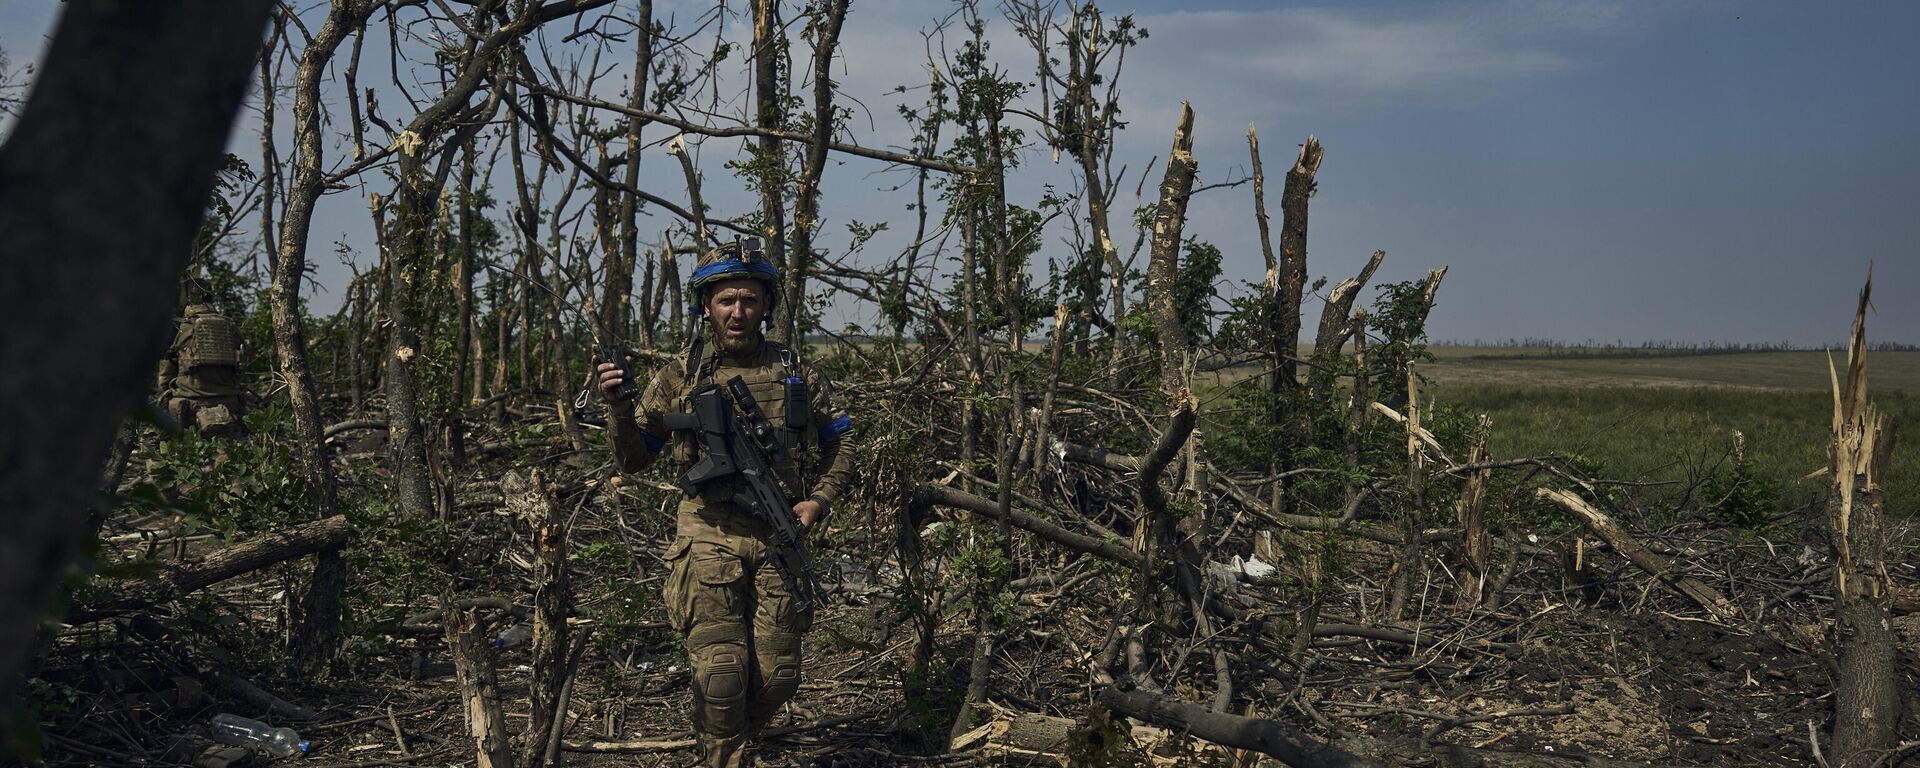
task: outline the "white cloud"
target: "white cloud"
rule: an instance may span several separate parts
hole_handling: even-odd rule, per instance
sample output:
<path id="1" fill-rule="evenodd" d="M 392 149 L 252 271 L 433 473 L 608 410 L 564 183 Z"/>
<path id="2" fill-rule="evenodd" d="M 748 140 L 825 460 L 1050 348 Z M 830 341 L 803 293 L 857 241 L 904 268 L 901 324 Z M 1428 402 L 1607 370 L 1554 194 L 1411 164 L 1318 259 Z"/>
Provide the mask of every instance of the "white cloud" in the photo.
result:
<path id="1" fill-rule="evenodd" d="M 1567 47 L 1569 39 L 1620 30 L 1631 15 L 1616 3 L 1564 3 L 1557 0 L 1515 0 L 1505 3 L 1419 7 L 1408 9 L 1295 8 L 1249 11 L 1172 12 L 1137 17 L 1153 34 L 1140 48 L 1134 81 L 1142 97 L 1163 99 L 1172 94 L 1274 94 L 1281 108 L 1363 106 L 1391 100 L 1471 101 L 1517 81 L 1568 71 L 1580 64 Z"/>

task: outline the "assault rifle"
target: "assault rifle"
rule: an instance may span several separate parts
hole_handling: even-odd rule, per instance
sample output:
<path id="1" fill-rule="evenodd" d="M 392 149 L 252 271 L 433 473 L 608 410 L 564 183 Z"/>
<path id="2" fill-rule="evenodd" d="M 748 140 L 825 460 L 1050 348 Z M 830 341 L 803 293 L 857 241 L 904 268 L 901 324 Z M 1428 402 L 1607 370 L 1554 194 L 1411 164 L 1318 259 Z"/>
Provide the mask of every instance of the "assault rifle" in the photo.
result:
<path id="1" fill-rule="evenodd" d="M 702 450 L 702 458 L 681 476 L 677 485 L 690 496 L 697 496 L 711 502 L 730 502 L 770 527 L 775 565 L 792 596 L 804 606 L 825 606 L 824 591 L 812 569 L 803 528 L 770 468 L 784 456 L 784 450 L 741 377 L 735 376 L 725 388 L 709 383 L 698 387 L 690 396 L 691 414 L 665 414 L 662 425 L 671 430 L 693 430 Z"/>

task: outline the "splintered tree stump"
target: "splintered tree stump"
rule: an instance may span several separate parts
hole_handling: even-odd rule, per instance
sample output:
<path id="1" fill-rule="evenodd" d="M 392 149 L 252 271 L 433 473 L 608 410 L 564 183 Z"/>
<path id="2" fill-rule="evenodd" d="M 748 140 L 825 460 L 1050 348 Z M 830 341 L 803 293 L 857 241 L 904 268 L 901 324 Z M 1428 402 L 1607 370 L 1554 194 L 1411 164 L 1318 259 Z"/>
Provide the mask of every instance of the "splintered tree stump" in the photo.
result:
<path id="1" fill-rule="evenodd" d="M 445 618 L 446 638 L 452 653 L 468 726 L 476 748 L 479 768 L 512 768 L 514 764 L 505 718 L 499 703 L 497 675 L 491 650 L 486 640 L 479 634 L 474 612 L 469 609 L 448 609 Z"/>
<path id="2" fill-rule="evenodd" d="M 559 711 L 560 692 L 566 681 L 569 629 L 566 620 L 572 601 L 567 569 L 567 528 L 564 517 L 555 510 L 554 498 L 542 473 L 535 469 L 525 481 L 511 473 L 501 483 L 508 507 L 532 525 L 535 551 L 530 684 L 531 711 L 528 725 L 520 740 L 520 765 L 533 768 L 544 765 L 550 733 L 564 713 Z"/>

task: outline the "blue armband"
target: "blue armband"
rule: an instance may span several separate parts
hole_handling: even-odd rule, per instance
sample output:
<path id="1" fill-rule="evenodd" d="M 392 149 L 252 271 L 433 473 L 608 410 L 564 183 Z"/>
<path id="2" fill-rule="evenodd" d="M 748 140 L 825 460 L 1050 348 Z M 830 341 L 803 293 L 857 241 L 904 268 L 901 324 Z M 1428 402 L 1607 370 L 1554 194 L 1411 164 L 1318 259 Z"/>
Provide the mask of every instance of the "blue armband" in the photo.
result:
<path id="1" fill-rule="evenodd" d="M 820 438 L 823 442 L 840 436 L 853 428 L 853 423 L 849 415 L 841 414 L 827 424 L 822 426 L 819 431 Z"/>
<path id="2" fill-rule="evenodd" d="M 643 430 L 640 435 L 642 441 L 650 454 L 659 454 L 665 447 L 667 442 Z"/>

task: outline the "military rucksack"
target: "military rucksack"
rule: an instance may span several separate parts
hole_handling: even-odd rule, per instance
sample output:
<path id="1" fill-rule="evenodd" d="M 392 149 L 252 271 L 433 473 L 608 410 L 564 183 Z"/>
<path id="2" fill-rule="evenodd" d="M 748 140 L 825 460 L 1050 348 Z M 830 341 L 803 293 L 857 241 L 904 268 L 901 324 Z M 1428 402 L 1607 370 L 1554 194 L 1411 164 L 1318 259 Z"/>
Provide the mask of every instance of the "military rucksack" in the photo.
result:
<path id="1" fill-rule="evenodd" d="M 190 325 L 189 336 L 179 353 L 179 366 L 183 370 L 204 366 L 239 366 L 240 335 L 236 323 L 225 317 L 217 314 L 207 313 L 192 316 L 188 321 Z"/>

